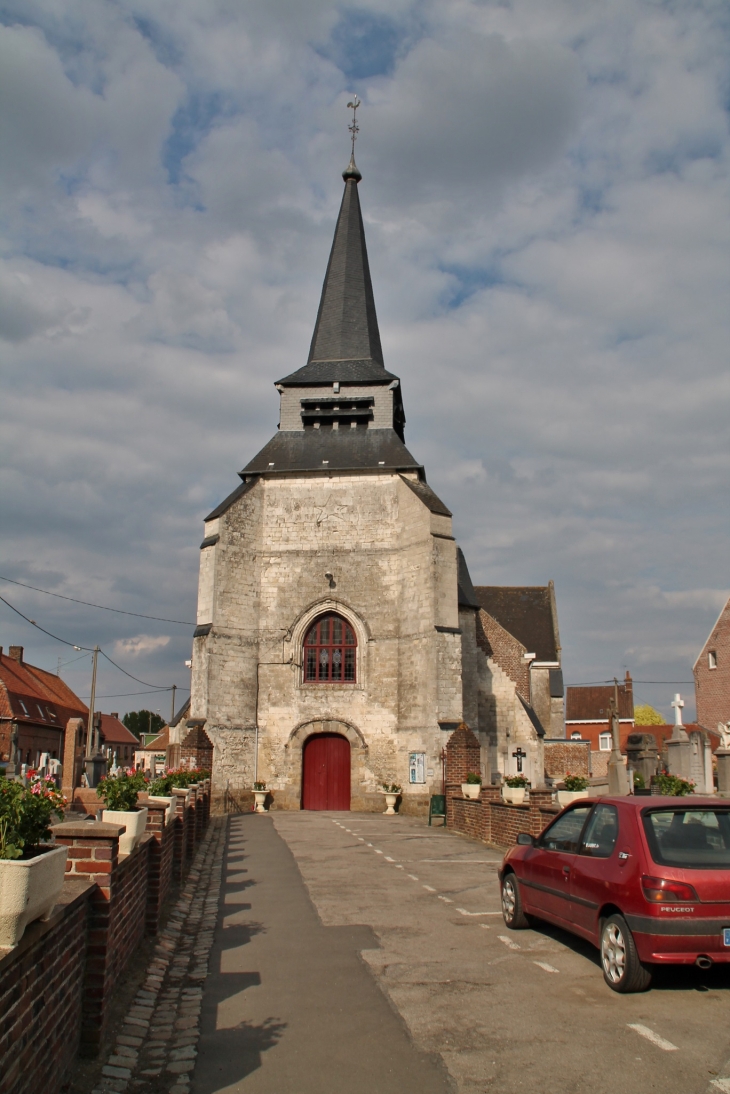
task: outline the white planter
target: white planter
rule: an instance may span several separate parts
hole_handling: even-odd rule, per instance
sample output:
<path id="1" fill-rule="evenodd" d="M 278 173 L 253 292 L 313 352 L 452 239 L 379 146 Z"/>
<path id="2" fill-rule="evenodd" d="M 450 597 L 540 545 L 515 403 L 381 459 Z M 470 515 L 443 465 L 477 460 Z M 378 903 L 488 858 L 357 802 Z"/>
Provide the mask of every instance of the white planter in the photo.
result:
<path id="1" fill-rule="evenodd" d="M 265 802 L 268 791 L 266 790 L 260 791 L 256 790 L 254 791 L 255 803 L 255 811 L 259 813 L 264 813 L 267 811 L 265 807 Z"/>
<path id="2" fill-rule="evenodd" d="M 167 807 L 165 823 L 169 823 L 175 811 L 176 798 L 174 796 L 170 797 L 166 796 L 148 796 L 148 801 L 151 803 L 165 803 Z"/>
<path id="3" fill-rule="evenodd" d="M 502 793 L 504 801 L 511 804 L 519 805 L 524 803 L 527 787 L 511 787 L 504 785 L 502 788 Z"/>
<path id="4" fill-rule="evenodd" d="M 577 791 L 557 790 L 557 797 L 558 805 L 563 808 L 576 800 L 589 797 L 589 790 L 588 789 L 581 791 Z"/>
<path id="5" fill-rule="evenodd" d="M 481 784 L 476 783 L 462 783 L 461 788 L 463 796 L 468 799 L 475 800 L 479 799 L 479 794 L 481 790 Z"/>
<path id="6" fill-rule="evenodd" d="M 55 847 L 27 860 L 0 860 L 0 947 L 15 948 L 27 925 L 37 919 L 48 920 L 59 897 L 64 881 L 68 849 L 64 847 Z"/>
<path id="7" fill-rule="evenodd" d="M 119 855 L 129 855 L 139 843 L 145 830 L 146 826 L 148 811 L 146 807 L 140 807 L 135 811 L 118 811 L 103 809 L 102 816 L 103 822 L 125 826 L 125 832 L 119 836 Z"/>
<path id="8" fill-rule="evenodd" d="M 381 792 L 385 795 L 386 806 L 385 815 L 395 815 L 395 807 L 399 793 Z"/>

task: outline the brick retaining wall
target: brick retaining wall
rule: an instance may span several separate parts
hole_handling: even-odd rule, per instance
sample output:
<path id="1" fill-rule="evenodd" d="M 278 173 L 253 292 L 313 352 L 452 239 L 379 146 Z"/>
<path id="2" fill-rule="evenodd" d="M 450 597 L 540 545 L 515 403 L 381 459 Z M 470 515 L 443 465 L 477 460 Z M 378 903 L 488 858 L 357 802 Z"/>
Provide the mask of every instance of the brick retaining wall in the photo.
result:
<path id="1" fill-rule="evenodd" d="M 95 1056 L 102 1041 L 114 989 L 146 931 L 153 934 L 158 930 L 161 910 L 176 871 L 180 880 L 188 871 L 197 836 L 203 835 L 209 812 L 209 785 L 203 782 L 196 793 L 198 824 L 184 790 L 178 797 L 176 814 L 169 824 L 165 822 L 165 806 L 148 803 L 148 828 L 132 855 L 119 857 L 118 842 L 122 826 L 84 820 L 54 826 L 55 843 L 68 847 L 66 879 L 61 896 L 48 922 L 30 924 L 16 948 L 0 951 L 0 1094 L 58 1094 L 78 1053 Z"/>

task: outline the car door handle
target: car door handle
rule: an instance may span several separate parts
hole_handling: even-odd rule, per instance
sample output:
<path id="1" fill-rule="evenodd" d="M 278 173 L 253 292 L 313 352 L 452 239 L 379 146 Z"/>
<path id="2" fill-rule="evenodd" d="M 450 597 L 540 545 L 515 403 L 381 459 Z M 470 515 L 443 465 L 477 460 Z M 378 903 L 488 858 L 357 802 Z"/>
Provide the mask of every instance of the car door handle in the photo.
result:
<path id="1" fill-rule="evenodd" d="M 620 864 L 623 865 L 627 862 L 630 856 L 630 853 L 626 851 L 623 851 L 618 853 L 618 859 Z"/>
<path id="2" fill-rule="evenodd" d="M 572 869 L 568 866 L 563 866 L 563 872 L 566 876 L 570 874 L 570 869 Z"/>

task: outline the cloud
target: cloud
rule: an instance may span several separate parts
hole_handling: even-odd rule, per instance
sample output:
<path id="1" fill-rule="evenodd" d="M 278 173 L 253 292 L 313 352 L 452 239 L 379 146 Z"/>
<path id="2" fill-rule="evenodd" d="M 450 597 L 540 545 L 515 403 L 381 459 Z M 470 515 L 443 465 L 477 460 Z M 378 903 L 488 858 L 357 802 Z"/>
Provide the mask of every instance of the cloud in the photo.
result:
<path id="1" fill-rule="evenodd" d="M 169 636 L 153 636 L 141 634 L 136 636 L 119 640 L 115 644 L 115 651 L 120 654 L 124 654 L 134 657 L 138 657 L 145 654 L 149 654 L 162 649 L 169 645 L 170 641 Z"/>
<path id="2" fill-rule="evenodd" d="M 409 446 L 450 509 L 476 584 L 555 583 L 567 680 L 602 679 L 641 663 L 641 680 L 667 680 L 667 687 L 637 685 L 637 696 L 660 707 L 687 676 L 727 588 L 729 527 L 727 190 L 730 156 L 725 97 L 727 27 L 712 1 L 663 5 L 617 0 L 609 16 L 598 0 L 515 0 L 511 5 L 443 0 L 276 1 L 242 5 L 196 0 L 175 4 L 8 0 L 0 41 L 3 98 L 0 278 L 3 396 L 0 406 L 0 488 L 7 576 L 53 574 L 29 583 L 102 604 L 183 621 L 194 620 L 201 519 L 237 482 L 236 473 L 275 431 L 278 407 L 273 381 L 305 362 L 349 149 L 346 104 L 353 90 L 363 98 L 357 153 L 369 251 L 387 366 L 402 378 Z M 16 590 L 17 606 L 68 641 L 112 649 L 146 681 L 186 688 L 192 628 L 135 620 Z M 55 672 L 59 647 L 1 607 L 2 633 Z M 138 687 L 107 666 L 100 669 L 100 694 L 115 695 Z M 88 665 L 67 669 L 72 685 L 88 690 Z"/>

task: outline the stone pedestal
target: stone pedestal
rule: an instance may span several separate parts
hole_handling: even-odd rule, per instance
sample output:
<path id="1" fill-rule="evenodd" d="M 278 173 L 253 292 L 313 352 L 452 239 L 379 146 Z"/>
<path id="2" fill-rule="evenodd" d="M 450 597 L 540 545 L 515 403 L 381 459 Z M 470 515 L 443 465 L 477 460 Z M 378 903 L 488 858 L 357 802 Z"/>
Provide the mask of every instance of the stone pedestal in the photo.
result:
<path id="1" fill-rule="evenodd" d="M 717 762 L 718 780 L 718 791 L 722 796 L 730 798 L 730 749 L 719 749 L 715 754 Z"/>
<path id="2" fill-rule="evenodd" d="M 608 763 L 608 792 L 610 796 L 625 796 L 629 794 L 628 772 L 622 756 L 613 752 Z"/>
<path id="3" fill-rule="evenodd" d="M 681 735 L 677 734 L 667 741 L 667 766 L 670 774 L 689 781 L 692 777 L 692 751 L 690 742 L 686 732 L 682 731 Z"/>

